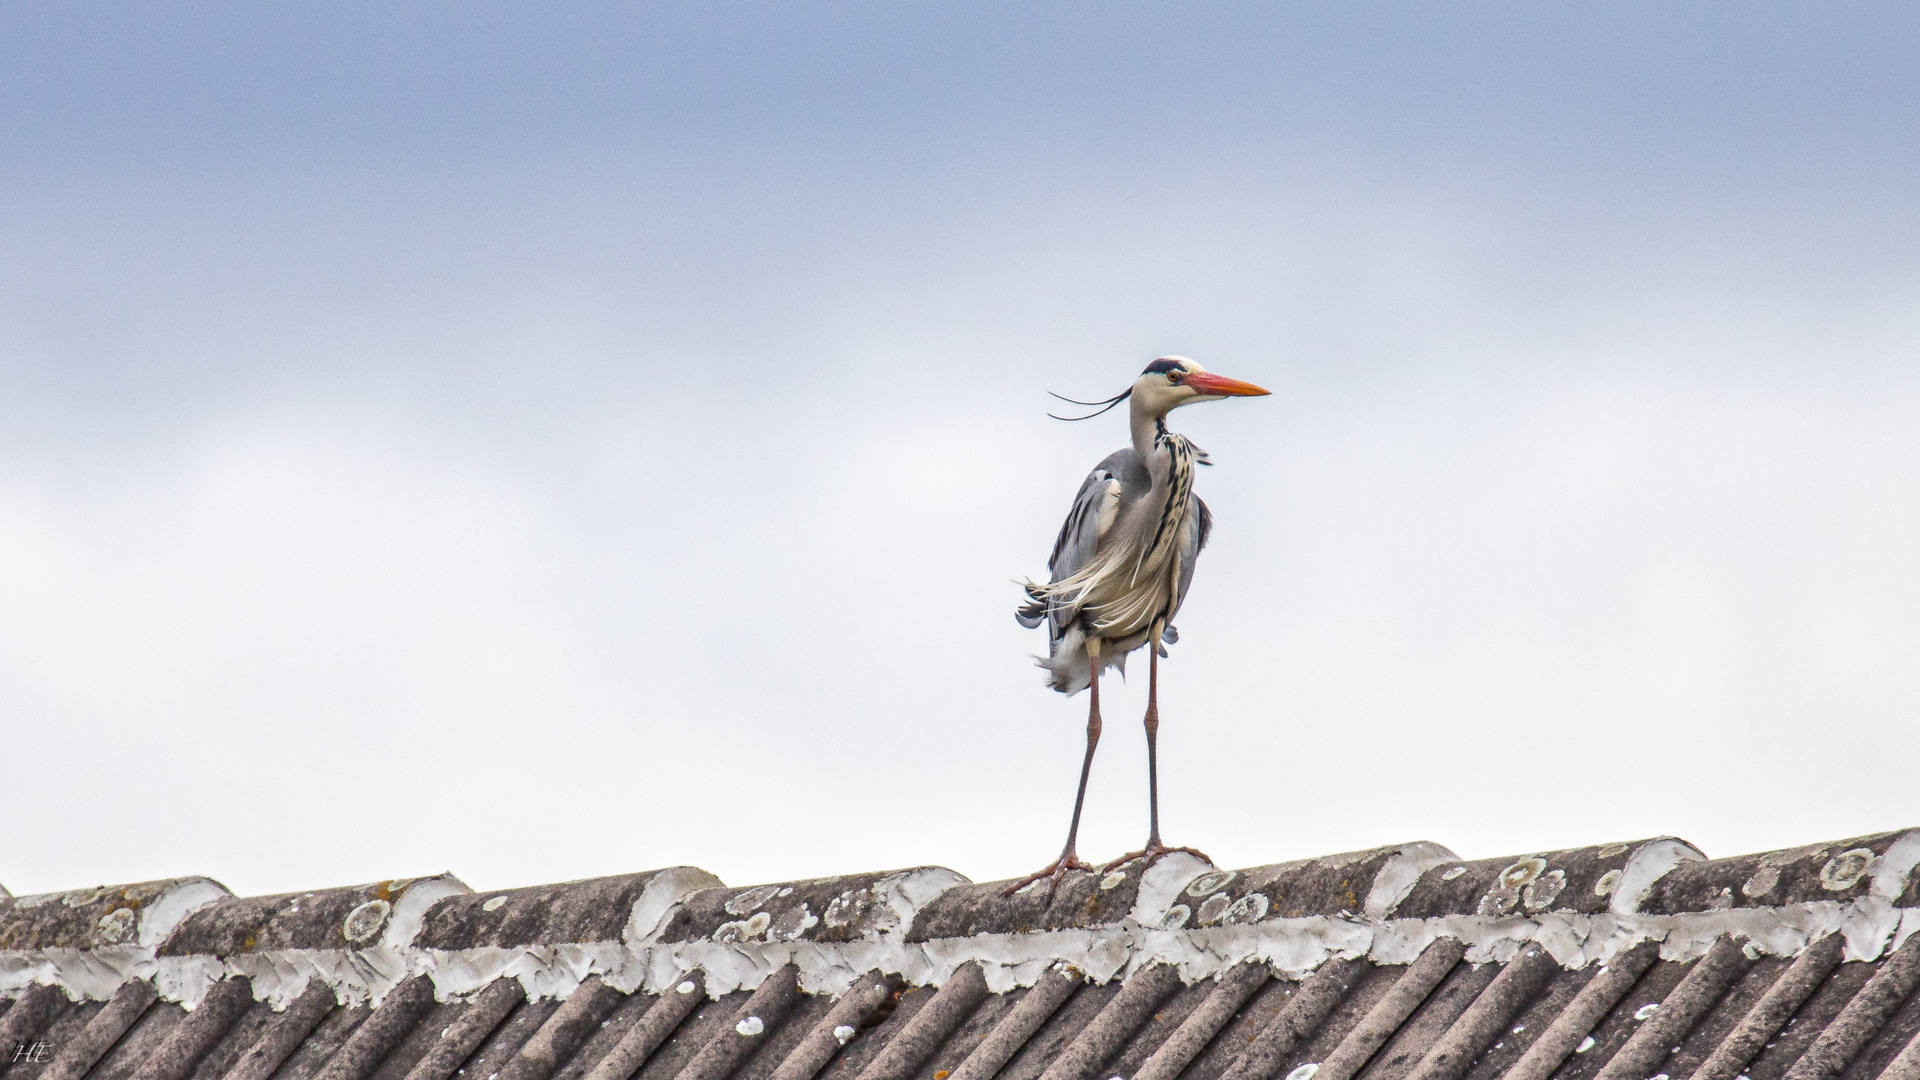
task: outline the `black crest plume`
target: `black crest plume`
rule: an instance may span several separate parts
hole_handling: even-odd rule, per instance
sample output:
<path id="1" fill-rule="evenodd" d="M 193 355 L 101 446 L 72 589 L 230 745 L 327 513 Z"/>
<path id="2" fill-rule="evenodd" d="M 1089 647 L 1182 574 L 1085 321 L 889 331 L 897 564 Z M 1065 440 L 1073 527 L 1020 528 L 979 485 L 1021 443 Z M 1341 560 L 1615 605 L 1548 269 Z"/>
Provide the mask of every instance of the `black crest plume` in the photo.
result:
<path id="1" fill-rule="evenodd" d="M 1049 417 L 1057 420 L 1077 422 L 1099 416 L 1129 398 L 1133 388 L 1129 389 L 1114 397 L 1098 401 L 1080 401 L 1049 391 L 1049 395 L 1072 404 L 1095 408 L 1096 411 L 1080 416 L 1069 417 L 1048 413 Z"/>

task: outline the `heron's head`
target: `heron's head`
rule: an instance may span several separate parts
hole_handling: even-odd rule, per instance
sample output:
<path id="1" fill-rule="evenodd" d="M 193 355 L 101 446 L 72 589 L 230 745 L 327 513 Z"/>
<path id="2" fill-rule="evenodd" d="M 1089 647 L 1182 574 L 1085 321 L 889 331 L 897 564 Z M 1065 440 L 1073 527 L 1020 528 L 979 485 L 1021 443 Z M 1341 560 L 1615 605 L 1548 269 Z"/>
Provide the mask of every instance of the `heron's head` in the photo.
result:
<path id="1" fill-rule="evenodd" d="M 1181 356 L 1164 356 L 1152 362 L 1130 388 L 1111 398 L 1098 401 L 1082 401 L 1054 393 L 1054 397 L 1078 405 L 1098 407 L 1096 412 L 1074 417 L 1054 416 L 1062 420 L 1088 420 L 1131 398 L 1135 416 L 1162 417 L 1174 408 L 1195 402 L 1219 400 L 1234 396 L 1263 396 L 1271 392 L 1252 384 L 1206 372 L 1197 362 Z"/>
<path id="2" fill-rule="evenodd" d="M 1131 389 L 1133 409 L 1150 416 L 1163 416 L 1172 409 L 1197 402 L 1214 401 L 1235 396 L 1262 396 L 1271 392 L 1253 384 L 1207 372 L 1198 362 L 1179 356 L 1163 356 L 1148 365 Z"/>

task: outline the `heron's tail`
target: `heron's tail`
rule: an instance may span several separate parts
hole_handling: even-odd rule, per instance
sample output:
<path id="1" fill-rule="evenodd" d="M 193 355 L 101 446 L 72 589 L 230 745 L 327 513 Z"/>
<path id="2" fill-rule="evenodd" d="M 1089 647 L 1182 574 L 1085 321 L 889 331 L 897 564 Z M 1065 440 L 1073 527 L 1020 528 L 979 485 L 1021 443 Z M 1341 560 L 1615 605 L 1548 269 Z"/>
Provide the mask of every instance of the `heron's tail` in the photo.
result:
<path id="1" fill-rule="evenodd" d="M 1039 587 L 1028 581 L 1024 586 L 1028 601 L 1016 609 L 1016 620 L 1025 628 L 1037 628 L 1046 619 L 1048 607 L 1044 591 Z"/>
<path id="2" fill-rule="evenodd" d="M 1047 683 L 1051 689 L 1072 696 L 1087 688 L 1091 681 L 1092 663 L 1086 649 L 1086 642 L 1083 631 L 1077 627 L 1070 627 L 1062 636 L 1052 641 L 1049 656 L 1035 657 L 1036 664 L 1048 672 Z M 1126 654 L 1109 652 L 1100 661 L 1103 670 L 1118 669 L 1124 678 Z"/>

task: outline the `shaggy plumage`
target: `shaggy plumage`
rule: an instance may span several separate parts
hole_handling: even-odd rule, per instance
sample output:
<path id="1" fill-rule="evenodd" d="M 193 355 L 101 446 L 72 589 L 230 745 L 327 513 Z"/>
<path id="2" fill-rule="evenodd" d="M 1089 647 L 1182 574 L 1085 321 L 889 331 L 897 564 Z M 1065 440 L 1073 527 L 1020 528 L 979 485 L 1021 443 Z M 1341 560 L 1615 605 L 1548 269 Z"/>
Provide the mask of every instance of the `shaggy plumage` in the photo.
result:
<path id="1" fill-rule="evenodd" d="M 1086 644 L 1089 635 L 1102 639 L 1102 667 L 1124 669 L 1127 654 L 1145 644 L 1156 622 L 1163 627 L 1161 650 L 1178 639 L 1171 624 L 1192 581 L 1198 554 L 1207 541 L 1212 515 L 1192 489 L 1196 466 L 1209 464 L 1205 452 L 1158 420 L 1145 457 L 1130 446 L 1107 456 L 1087 477 L 1057 538 L 1049 563 L 1050 583 L 1025 585 L 1029 600 L 1015 614 L 1024 626 L 1049 628 L 1050 653 L 1037 659 L 1053 689 L 1072 695 L 1088 687 L 1093 673 Z"/>

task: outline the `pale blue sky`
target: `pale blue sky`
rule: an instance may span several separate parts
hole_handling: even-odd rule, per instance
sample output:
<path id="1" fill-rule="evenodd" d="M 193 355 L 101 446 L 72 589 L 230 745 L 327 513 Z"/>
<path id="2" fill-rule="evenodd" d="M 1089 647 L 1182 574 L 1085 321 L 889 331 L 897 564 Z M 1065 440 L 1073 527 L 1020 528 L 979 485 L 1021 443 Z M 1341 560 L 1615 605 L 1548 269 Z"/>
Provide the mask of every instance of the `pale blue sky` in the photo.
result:
<path id="1" fill-rule="evenodd" d="M 1219 464 L 1201 482 L 1219 520 L 1165 674 L 1166 831 L 1237 866 L 1421 838 L 1479 857 L 1675 832 L 1720 855 L 1919 824 L 1920 686 L 1920 16 L 1908 5 L 607 6 L 11 4 L 0 8 L 0 708 L 17 815 L 0 878 L 14 893 L 199 872 L 256 893 L 450 869 L 483 888 L 695 862 L 737 884 L 937 861 L 980 879 L 1032 870 L 1057 851 L 1077 766 L 1084 702 L 1043 691 L 1010 579 L 1037 573 L 1075 487 L 1124 427 L 1048 422 L 1046 390 L 1104 397 L 1165 351 L 1277 391 L 1174 415 Z M 1113 690 L 1083 851 L 1118 854 L 1145 831 L 1137 685 Z"/>

